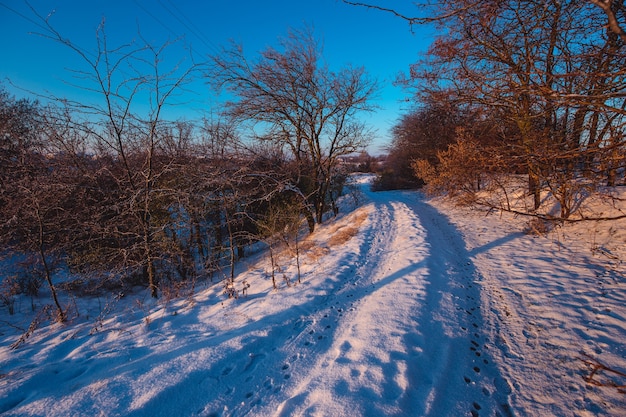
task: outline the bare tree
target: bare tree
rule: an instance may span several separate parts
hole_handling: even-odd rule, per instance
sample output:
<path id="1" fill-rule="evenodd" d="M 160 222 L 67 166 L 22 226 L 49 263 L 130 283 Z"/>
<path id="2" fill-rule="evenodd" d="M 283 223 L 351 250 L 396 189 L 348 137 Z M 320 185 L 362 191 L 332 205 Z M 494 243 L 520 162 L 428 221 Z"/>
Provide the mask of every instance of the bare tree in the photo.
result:
<path id="1" fill-rule="evenodd" d="M 411 188 L 423 185 L 423 177 L 413 175 L 412 164 L 415 160 L 427 160 L 431 164 L 437 164 L 437 152 L 444 150 L 456 140 L 456 129 L 464 125 L 470 120 L 474 121 L 472 115 L 465 115 L 460 107 L 442 93 L 435 96 L 426 98 L 421 106 L 401 117 L 392 130 L 392 141 L 388 149 L 388 154 L 385 166 L 385 170 L 379 177 L 374 185 L 376 189 L 391 188 Z"/>
<path id="2" fill-rule="evenodd" d="M 171 203 L 175 194 L 166 181 L 174 168 L 177 149 L 172 155 L 167 147 L 168 127 L 163 118 L 164 110 L 176 93 L 182 89 L 198 66 L 193 61 L 188 66 L 176 65 L 166 70 L 162 68 L 168 43 L 156 48 L 147 42 L 137 45 L 131 44 L 114 47 L 108 45 L 103 23 L 98 27 L 95 53 L 87 52 L 60 34 L 47 19 L 40 16 L 46 30 L 43 36 L 61 44 L 73 51 L 82 59 L 84 69 L 76 68 L 73 72 L 80 87 L 99 96 L 99 101 L 92 103 L 78 103 L 65 100 L 71 108 L 73 113 L 83 115 L 82 120 L 74 126 L 93 137 L 93 148 L 99 153 L 98 158 L 109 158 L 113 165 L 107 172 L 115 184 L 117 200 L 116 204 L 117 219 L 123 226 L 116 225 L 109 217 L 107 232 L 121 233 L 120 239 L 127 243 L 120 254 L 131 267 L 139 267 L 148 284 L 152 296 L 157 298 L 158 290 L 156 264 L 161 258 L 157 246 L 167 247 L 168 236 L 165 232 L 167 220 L 163 214 Z M 144 104 L 149 104 L 146 111 Z"/>
<path id="3" fill-rule="evenodd" d="M 498 116 L 505 128 L 500 131 L 501 157 L 508 157 L 516 173 L 522 165 L 528 176 L 528 190 L 533 200 L 531 209 L 537 210 L 542 202 L 542 189 L 548 189 L 562 206 L 562 216 L 571 214 L 571 204 L 583 190 L 576 186 L 578 176 L 582 174 L 580 162 L 587 161 L 585 175 L 594 174 L 594 182 L 601 178 L 593 171 L 608 170 L 613 177 L 616 158 L 609 151 L 623 148 L 623 126 L 625 82 L 623 44 L 612 30 L 598 31 L 602 24 L 601 12 L 589 3 L 581 7 L 578 2 L 544 1 L 513 1 L 497 2 L 468 0 L 440 5 L 436 16 L 445 16 L 438 24 L 455 29 L 446 32 L 431 46 L 428 59 L 412 66 L 408 84 L 414 86 L 420 99 L 436 96 L 442 90 L 454 90 L 456 100 L 467 105 L 476 105 L 490 109 L 489 113 Z"/>
<path id="4" fill-rule="evenodd" d="M 369 2 L 356 2 L 348 0 L 342 0 L 345 4 L 372 9 L 392 14 L 406 21 L 411 25 L 418 25 L 444 21 L 459 14 L 479 5 L 484 2 L 480 0 L 465 3 L 462 8 L 452 7 L 448 9 L 445 6 L 447 2 L 427 1 L 414 2 L 415 14 L 403 13 L 396 9 Z M 626 33 L 623 28 L 626 9 L 622 0 L 587 0 L 592 4 L 596 5 L 606 14 L 608 27 L 612 32 L 620 37 L 625 44 L 626 42 Z"/>
<path id="5" fill-rule="evenodd" d="M 57 314 L 57 321 L 65 321 L 67 315 L 61 306 L 53 280 L 53 276 L 66 246 L 71 215 L 67 203 L 67 198 L 74 188 L 67 171 L 67 162 L 63 156 L 57 154 L 46 137 L 45 131 L 41 129 L 40 109 L 37 104 L 23 100 L 17 101 L 9 97 L 5 92 L 0 92 L 0 136 L 2 143 L 0 158 L 0 237 L 5 253 L 18 252 L 29 256 L 37 280 L 42 279 L 47 283 Z M 22 291 L 31 292 L 38 287 L 38 283 L 30 283 L 30 291 L 21 279 Z"/>
<path id="6" fill-rule="evenodd" d="M 295 182 L 302 193 L 307 196 L 313 208 L 313 213 L 306 212 L 311 231 L 316 221 L 321 223 L 329 203 L 329 193 L 335 179 L 334 175 L 340 157 L 360 150 L 369 138 L 368 128 L 357 118 L 359 112 L 372 110 L 371 100 L 376 90 L 376 83 L 369 79 L 364 69 L 348 67 L 333 73 L 322 61 L 321 49 L 309 30 L 301 31 L 291 31 L 286 39 L 280 41 L 281 51 L 269 48 L 262 52 L 258 61 L 253 63 L 248 61 L 241 46 L 235 45 L 213 57 L 213 68 L 208 77 L 219 87 L 225 87 L 235 95 L 238 100 L 227 103 L 228 114 L 235 119 L 253 124 L 262 131 L 255 137 L 279 144 L 288 150 L 296 165 Z"/>

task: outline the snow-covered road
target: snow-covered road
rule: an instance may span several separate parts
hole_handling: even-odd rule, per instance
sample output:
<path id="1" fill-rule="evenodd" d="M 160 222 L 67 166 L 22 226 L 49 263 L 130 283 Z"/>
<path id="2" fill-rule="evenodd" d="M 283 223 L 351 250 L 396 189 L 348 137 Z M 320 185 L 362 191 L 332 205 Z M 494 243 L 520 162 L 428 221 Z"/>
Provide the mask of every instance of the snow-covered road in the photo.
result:
<path id="1" fill-rule="evenodd" d="M 610 295 L 600 311 L 586 294 L 586 263 L 569 268 L 574 253 L 546 257 L 559 280 L 544 279 L 538 257 L 550 244 L 516 232 L 496 233 L 496 222 L 487 218 L 455 221 L 481 229 L 469 242 L 443 214 L 416 192 L 371 193 L 364 182 L 364 202 L 320 228 L 302 244 L 300 284 L 287 286 L 283 276 L 296 283 L 295 260 L 278 256 L 280 289 L 272 289 L 267 259 L 245 265 L 236 281 L 240 287 L 245 279 L 251 286 L 246 297 L 227 299 L 218 284 L 199 289 L 192 299 L 155 303 L 142 293 L 115 299 L 75 299 L 80 314 L 68 325 L 52 325 L 39 329 L 16 351 L 8 347 L 20 334 L 14 329 L 29 323 L 8 323 L 9 316 L 0 321 L 0 414 L 10 416 L 247 416 L 461 416 L 608 415 L 623 408 L 618 395 L 603 403 L 606 392 L 585 389 L 574 359 L 569 359 L 567 370 L 544 368 L 577 352 L 570 327 L 577 329 L 579 318 L 569 311 L 586 311 L 573 302 L 588 302 L 593 309 L 616 317 L 607 326 L 584 321 L 598 333 L 579 333 L 594 352 L 608 352 L 618 359 L 623 348 L 623 287 L 602 287 Z M 559 323 L 546 344 L 530 337 L 524 321 L 539 329 L 558 319 Z M 539 297 L 562 298 L 562 304 L 526 303 Z M 568 285 L 580 281 L 574 296 L 567 296 Z M 524 296 L 509 298 L 507 290 Z M 557 344 L 562 353 L 551 357 Z M 564 386 L 556 386 L 564 375 Z"/>
<path id="2" fill-rule="evenodd" d="M 415 193 L 370 194 L 369 221 L 363 228 L 354 275 L 346 277 L 342 286 L 331 293 L 328 304 L 314 314 L 316 323 L 323 328 L 334 310 L 346 311 L 334 324 L 335 329 L 327 347 L 316 351 L 294 379 L 298 384 L 287 391 L 289 398 L 279 406 L 280 415 L 361 415 L 366 416 L 395 415 L 419 416 L 470 415 L 510 415 L 510 407 L 507 400 L 508 388 L 484 348 L 485 342 L 479 305 L 480 290 L 476 274 L 460 236 L 446 220 Z"/>

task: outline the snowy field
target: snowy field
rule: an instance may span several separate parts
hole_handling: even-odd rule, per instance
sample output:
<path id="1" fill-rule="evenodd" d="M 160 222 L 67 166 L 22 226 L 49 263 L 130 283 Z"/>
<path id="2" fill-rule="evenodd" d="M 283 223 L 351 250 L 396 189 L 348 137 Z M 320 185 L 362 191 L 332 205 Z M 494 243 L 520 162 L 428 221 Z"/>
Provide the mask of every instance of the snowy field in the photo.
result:
<path id="1" fill-rule="evenodd" d="M 0 414 L 8 416 L 541 416 L 626 416 L 626 394 L 618 386 L 626 383 L 626 325 L 626 249 L 626 222 L 582 223 L 560 227 L 542 236 L 525 233 L 529 219 L 456 208 L 444 199 L 430 200 L 415 192 L 369 192 L 364 178 L 361 203 L 324 225 L 302 243 L 305 252 L 301 257 L 302 283 L 297 283 L 295 261 L 281 257 L 280 290 L 272 290 L 267 259 L 243 265 L 236 285 L 251 284 L 246 297 L 227 299 L 220 285 L 203 285 L 192 298 L 154 303 L 145 291 L 120 297 L 75 299 L 77 315 L 67 324 L 43 325 L 16 349 L 9 348 L 29 326 L 33 316 L 0 310 Z M 30 298 L 15 303 L 20 312 L 31 311 Z"/>

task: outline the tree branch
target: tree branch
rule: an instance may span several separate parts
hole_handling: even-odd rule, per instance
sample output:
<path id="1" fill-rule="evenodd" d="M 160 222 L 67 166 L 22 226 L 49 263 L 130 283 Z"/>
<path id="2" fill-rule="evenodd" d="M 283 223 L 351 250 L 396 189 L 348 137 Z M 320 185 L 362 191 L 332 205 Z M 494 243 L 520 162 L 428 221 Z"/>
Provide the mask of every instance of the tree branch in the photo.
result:
<path id="1" fill-rule="evenodd" d="M 377 5 L 367 3 L 350 1 L 348 0 L 341 0 L 346 4 L 354 6 L 363 7 L 393 14 L 393 15 L 407 21 L 410 25 L 425 24 L 440 21 L 454 16 L 477 5 L 480 1 L 473 2 L 462 8 L 453 10 L 447 13 L 436 15 L 432 17 L 422 17 L 410 16 L 400 13 L 393 9 Z M 423 4 L 415 3 L 415 7 L 432 7 L 432 4 Z"/>
<path id="2" fill-rule="evenodd" d="M 608 22 L 608 26 L 610 30 L 620 37 L 620 38 L 626 45 L 626 33 L 619 23 L 617 17 L 613 8 L 614 0 L 588 0 L 593 4 L 597 6 L 604 11 L 607 16 Z M 618 6 L 623 7 L 623 5 L 621 4 Z"/>

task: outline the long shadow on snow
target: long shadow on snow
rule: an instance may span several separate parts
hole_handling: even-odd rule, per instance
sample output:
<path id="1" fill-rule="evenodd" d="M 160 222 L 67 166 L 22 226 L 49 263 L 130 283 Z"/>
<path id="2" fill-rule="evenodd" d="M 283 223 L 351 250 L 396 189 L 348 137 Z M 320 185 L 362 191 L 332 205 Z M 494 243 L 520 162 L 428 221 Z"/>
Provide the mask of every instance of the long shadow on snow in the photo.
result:
<path id="1" fill-rule="evenodd" d="M 424 351 L 421 357 L 410 358 L 408 376 L 410 385 L 405 394 L 402 414 L 410 415 L 419 410 L 424 415 L 438 416 L 463 411 L 472 415 L 512 415 L 508 401 L 509 390 L 498 369 L 493 365 L 480 329 L 484 322 L 480 310 L 479 276 L 462 244 L 462 237 L 444 216 L 418 198 L 410 197 L 403 202 L 414 208 L 420 219 L 428 217 L 433 221 L 422 221 L 427 233 L 427 241 L 432 245 L 430 257 L 396 272 L 376 282 L 377 287 L 385 286 L 427 265 L 431 271 L 446 271 L 444 276 L 431 274 L 424 308 L 409 318 L 417 325 L 415 332 L 407 333 L 405 337 L 407 347 L 421 345 Z M 368 296 L 368 291 L 354 291 L 359 279 L 350 268 L 336 275 L 335 288 L 300 305 L 264 318 L 262 323 L 250 322 L 220 338 L 219 344 L 243 336 L 242 346 L 202 369 L 189 372 L 177 383 L 160 391 L 138 410 L 130 415 L 169 415 L 196 414 L 212 416 L 225 415 L 243 415 L 255 412 L 256 407 L 289 400 L 288 387 L 299 356 L 284 347 L 297 343 L 299 350 L 310 355 L 322 355 L 331 348 L 336 327 L 326 330 L 323 339 L 317 341 L 315 350 L 307 352 L 307 346 L 300 343 L 307 338 L 310 323 L 302 319 L 328 310 L 331 303 L 348 291 L 359 294 L 349 299 L 342 298 L 332 306 L 343 308 Z M 162 355 L 151 355 L 141 359 L 147 365 L 194 353 L 210 346 L 211 342 L 201 340 Z M 456 301 L 456 317 L 441 318 L 445 311 L 437 309 L 445 296 Z M 360 250 L 361 254 L 368 253 L 372 247 L 372 230 L 368 230 Z M 432 346 L 425 337 L 437 335 L 435 340 L 444 342 L 445 346 Z M 442 364 L 441 370 L 424 372 L 424 368 L 434 363 Z M 224 407 L 239 403 L 236 409 L 225 411 Z M 384 391 L 395 392 L 397 387 L 389 385 Z M 433 381 L 423 380 L 424 375 L 434 375 Z M 372 398 L 372 393 L 363 393 L 364 398 Z M 308 363 L 315 363 L 314 359 L 308 358 Z M 355 260 L 361 259 L 361 255 L 355 255 Z M 471 409 L 459 410 L 459 406 Z M 392 355 L 400 359 L 395 351 Z"/>
<path id="2" fill-rule="evenodd" d="M 281 396 L 289 381 L 294 364 L 293 352 L 288 350 L 282 351 L 281 346 L 298 343 L 300 351 L 306 351 L 306 346 L 301 343 L 308 334 L 309 327 L 302 319 L 302 313 L 307 311 L 307 305 L 320 308 L 314 311 L 308 311 L 311 315 L 322 310 L 327 311 L 329 304 L 329 296 L 320 295 L 305 305 L 296 306 L 298 311 L 288 310 L 263 319 L 271 324 L 268 334 L 261 336 L 249 335 L 242 348 L 211 364 L 208 369 L 189 373 L 181 382 L 160 392 L 138 411 L 129 415 L 172 415 L 172 413 L 189 413 L 212 416 L 227 415 L 244 415 L 255 412 L 255 406 L 267 405 L 266 396 Z M 376 282 L 377 287 L 385 286 L 424 266 L 423 261 L 406 267 Z M 310 354 L 322 355 L 331 348 L 335 328 L 326 331 L 323 339 Z M 230 339 L 258 330 L 259 324 L 251 323 L 232 332 Z M 344 287 L 350 291 L 353 284 L 348 275 L 338 280 L 339 294 Z M 225 412 L 223 407 L 240 403 L 236 410 L 231 409 Z M 197 349 L 189 345 L 187 349 L 180 349 L 186 354 Z M 272 364 L 283 363 L 278 369 L 268 369 Z M 334 310 L 345 309 L 344 305 L 333 304 Z M 273 355 L 268 364 L 264 364 L 263 360 L 269 355 Z M 352 297 L 349 302 L 357 302 L 360 298 Z M 166 356 L 176 356 L 177 352 L 171 352 Z M 154 356 L 145 360 L 155 360 Z M 370 394 L 363 398 L 372 398 Z M 196 346 L 201 349 L 203 344 Z M 289 408 L 289 404 L 282 412 Z"/>
<path id="3" fill-rule="evenodd" d="M 480 274 L 472 263 L 470 254 L 465 248 L 463 238 L 446 217 L 424 201 L 421 195 L 404 193 L 404 203 L 413 208 L 426 232 L 426 241 L 431 245 L 429 256 L 426 260 L 429 271 L 425 302 L 422 309 L 410 317 L 417 325 L 416 331 L 405 336 L 407 346 L 421 345 L 423 349 L 408 372 L 409 384 L 403 409 L 409 414 L 432 416 L 454 415 L 491 416 L 512 416 L 513 412 L 509 404 L 510 388 L 491 358 L 488 348 L 490 342 L 482 329 L 485 324 L 481 310 Z M 486 250 L 516 237 L 511 236 L 506 239 L 486 245 L 482 249 Z M 434 339 L 429 342 L 428 336 Z"/>
<path id="4" fill-rule="evenodd" d="M 203 369 L 186 374 L 180 382 L 159 392 L 131 416 L 148 415 L 198 414 L 211 416 L 228 415 L 243 415 L 255 412 L 255 406 L 268 406 L 268 397 L 273 397 L 272 404 L 279 404 L 286 400 L 288 410 L 290 400 L 287 385 L 291 383 L 291 372 L 297 375 L 296 362 L 301 358 L 295 357 L 291 348 L 284 348 L 297 344 L 297 349 L 310 356 L 323 355 L 332 347 L 336 326 L 325 329 L 322 340 L 315 339 L 315 350 L 307 351 L 307 344 L 302 342 L 309 337 L 310 324 L 302 317 L 321 316 L 325 313 L 342 311 L 346 313 L 350 306 L 369 295 L 368 285 L 359 288 L 358 261 L 371 250 L 374 230 L 368 229 L 358 254 L 350 254 L 355 263 L 353 268 L 343 269 L 335 277 L 334 288 L 309 300 L 308 302 L 263 318 L 263 324 L 252 322 L 229 332 L 219 343 L 224 343 L 231 339 L 246 335 L 241 347 Z M 423 267 L 425 262 L 417 262 L 376 281 L 376 287 L 383 287 Z M 205 347 L 208 343 L 200 341 L 179 349 L 179 352 L 169 352 L 161 358 L 152 356 L 144 359 L 151 362 L 193 353 Z M 394 391 L 393 381 L 389 381 L 384 391 Z M 235 410 L 224 411 L 224 407 L 239 403 Z M 270 367 L 278 363 L 284 364 L 276 369 Z M 307 358 L 308 363 L 315 363 L 315 358 Z M 346 299 L 346 293 L 354 296 Z M 271 360 L 264 361 L 271 354 Z M 372 398 L 368 393 L 365 398 Z"/>

